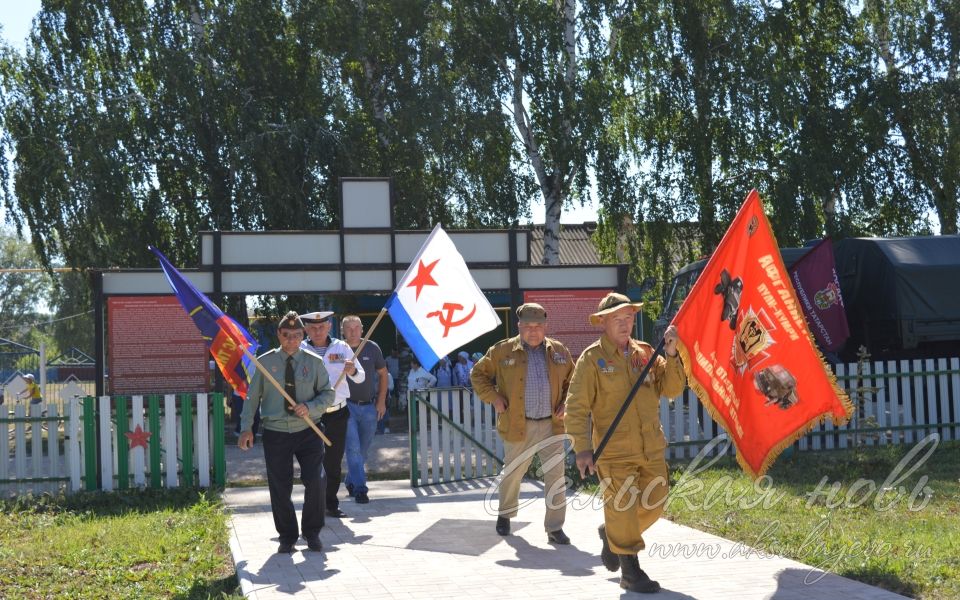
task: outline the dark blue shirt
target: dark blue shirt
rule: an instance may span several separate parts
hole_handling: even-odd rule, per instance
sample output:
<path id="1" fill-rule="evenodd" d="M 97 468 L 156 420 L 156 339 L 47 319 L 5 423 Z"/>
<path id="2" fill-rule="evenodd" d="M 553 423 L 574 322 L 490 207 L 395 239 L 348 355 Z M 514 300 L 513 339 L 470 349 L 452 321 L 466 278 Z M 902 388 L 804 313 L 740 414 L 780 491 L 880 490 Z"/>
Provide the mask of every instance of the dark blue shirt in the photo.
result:
<path id="1" fill-rule="evenodd" d="M 379 379 L 379 370 L 386 368 L 386 363 L 380 348 L 375 342 L 368 340 L 359 356 L 359 361 L 367 375 L 362 383 L 357 383 L 347 377 L 350 393 L 350 401 L 364 403 L 371 400 L 375 401 Z"/>

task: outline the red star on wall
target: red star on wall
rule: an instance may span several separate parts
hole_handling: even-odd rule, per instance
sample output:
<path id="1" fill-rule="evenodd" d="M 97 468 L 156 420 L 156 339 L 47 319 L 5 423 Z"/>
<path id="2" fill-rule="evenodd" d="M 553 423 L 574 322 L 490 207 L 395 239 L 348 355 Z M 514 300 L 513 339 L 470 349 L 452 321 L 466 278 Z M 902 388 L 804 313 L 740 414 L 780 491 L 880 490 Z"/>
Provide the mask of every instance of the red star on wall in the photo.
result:
<path id="1" fill-rule="evenodd" d="M 140 425 L 138 424 L 133 432 L 126 432 L 124 436 L 128 437 L 130 450 L 141 445 L 146 450 L 148 447 L 148 441 L 151 435 L 151 432 L 144 431 Z"/>
<path id="2" fill-rule="evenodd" d="M 424 287 L 429 285 L 438 286 L 437 282 L 432 277 L 432 271 L 440 259 L 438 259 L 425 266 L 421 258 L 419 262 L 417 274 L 406 287 L 416 287 L 416 299 L 418 299 L 420 293 Z"/>

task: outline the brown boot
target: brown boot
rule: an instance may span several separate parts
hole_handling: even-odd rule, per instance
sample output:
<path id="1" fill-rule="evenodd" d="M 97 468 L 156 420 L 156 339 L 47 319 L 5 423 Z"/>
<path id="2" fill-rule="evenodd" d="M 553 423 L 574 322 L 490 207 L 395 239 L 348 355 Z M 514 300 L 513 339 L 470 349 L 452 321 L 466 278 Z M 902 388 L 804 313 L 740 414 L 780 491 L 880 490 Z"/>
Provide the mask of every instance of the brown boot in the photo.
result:
<path id="1" fill-rule="evenodd" d="M 620 562 L 617 555 L 612 552 L 609 546 L 605 530 L 605 525 L 600 525 L 598 531 L 600 538 L 602 541 L 601 560 L 606 569 L 612 572 L 618 571 L 620 567 Z"/>
<path id="2" fill-rule="evenodd" d="M 661 590 L 658 582 L 651 580 L 645 572 L 640 568 L 637 555 L 618 555 L 621 568 L 621 577 L 620 584 L 621 588 L 631 591 L 641 593 L 655 593 Z"/>

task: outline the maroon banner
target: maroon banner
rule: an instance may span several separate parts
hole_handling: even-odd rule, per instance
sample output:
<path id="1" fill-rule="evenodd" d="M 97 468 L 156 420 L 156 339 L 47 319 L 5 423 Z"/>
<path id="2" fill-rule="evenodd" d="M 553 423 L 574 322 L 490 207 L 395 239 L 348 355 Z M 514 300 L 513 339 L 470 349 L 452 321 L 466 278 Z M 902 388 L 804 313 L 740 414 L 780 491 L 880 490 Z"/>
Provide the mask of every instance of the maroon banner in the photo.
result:
<path id="1" fill-rule="evenodd" d="M 565 344 L 575 360 L 586 347 L 597 341 L 600 331 L 590 324 L 589 317 L 595 311 L 600 300 L 612 290 L 538 290 L 524 292 L 524 302 L 534 302 L 544 306 L 548 319 L 547 335 Z"/>
<path id="2" fill-rule="evenodd" d="M 790 277 L 814 336 L 823 350 L 832 352 L 840 349 L 850 334 L 837 274 L 831 240 L 827 237 L 802 257 L 789 269 Z"/>
<path id="3" fill-rule="evenodd" d="M 108 340 L 109 389 L 111 394 L 134 394 L 196 392 L 208 392 L 210 378 L 209 351 L 194 323 L 183 309 L 175 296 L 144 296 L 138 297 L 118 296 L 107 298 Z"/>

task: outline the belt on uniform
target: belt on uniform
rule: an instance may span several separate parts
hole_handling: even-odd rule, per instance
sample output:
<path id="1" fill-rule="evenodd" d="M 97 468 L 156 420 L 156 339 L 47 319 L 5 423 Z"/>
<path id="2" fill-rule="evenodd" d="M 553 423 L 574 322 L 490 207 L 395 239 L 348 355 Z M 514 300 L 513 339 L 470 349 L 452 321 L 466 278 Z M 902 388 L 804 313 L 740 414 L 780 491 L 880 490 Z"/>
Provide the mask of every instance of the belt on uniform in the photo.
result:
<path id="1" fill-rule="evenodd" d="M 548 417 L 534 418 L 526 417 L 526 420 L 537 421 L 552 419 L 552 416 L 546 416 Z"/>
<path id="2" fill-rule="evenodd" d="M 326 409 L 325 414 L 328 414 L 336 412 L 347 407 L 345 403 L 344 404 L 340 404 L 329 407 Z"/>

